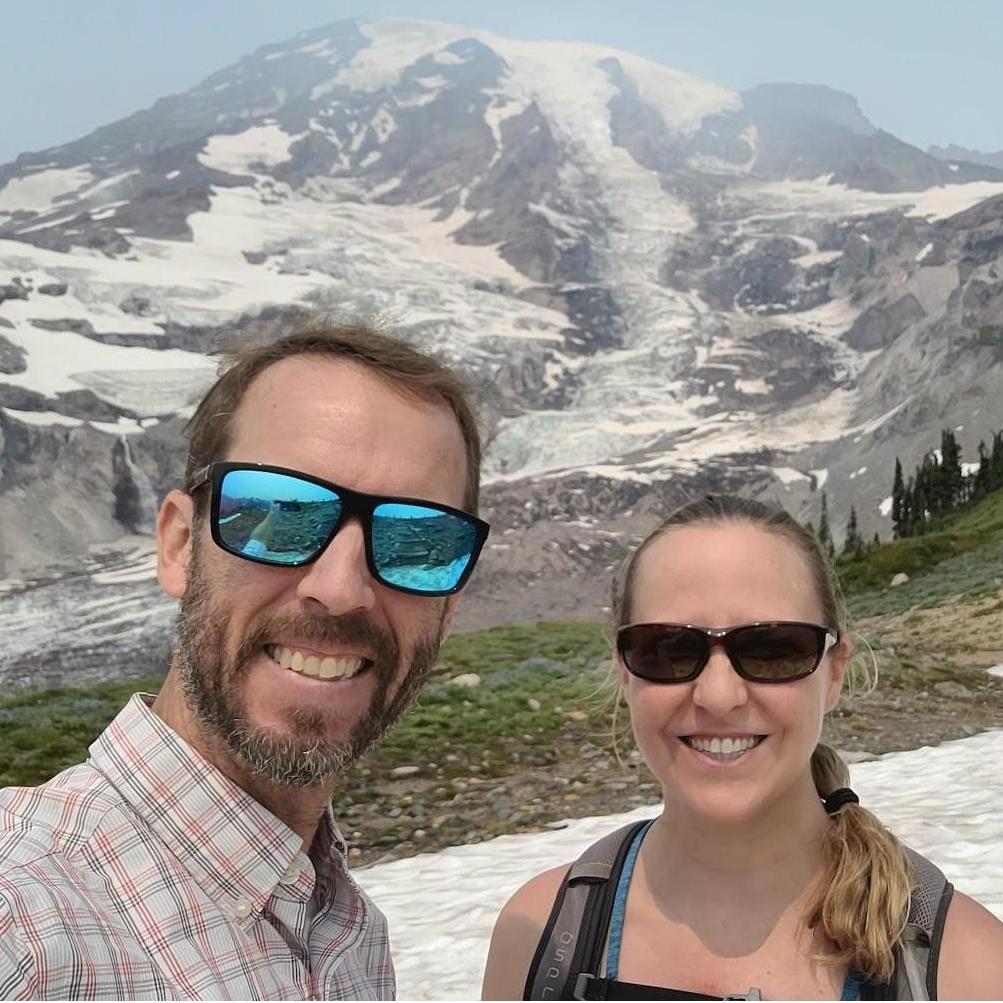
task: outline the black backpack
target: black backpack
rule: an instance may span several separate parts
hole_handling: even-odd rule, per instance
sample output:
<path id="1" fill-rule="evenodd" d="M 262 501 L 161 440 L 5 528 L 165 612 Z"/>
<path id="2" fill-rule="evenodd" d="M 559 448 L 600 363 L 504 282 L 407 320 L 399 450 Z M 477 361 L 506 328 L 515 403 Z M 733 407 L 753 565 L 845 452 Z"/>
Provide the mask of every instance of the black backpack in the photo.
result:
<path id="1" fill-rule="evenodd" d="M 633 838 L 646 821 L 626 825 L 592 844 L 570 868 L 563 882 L 533 958 L 526 981 L 523 998 L 529 1000 L 680 999 L 721 999 L 682 991 L 608 980 L 599 976 L 615 893 L 627 852 Z M 937 998 L 937 968 L 944 921 L 954 888 L 934 864 L 912 850 L 905 848 L 918 880 L 911 897 L 907 925 L 895 949 L 895 970 L 891 982 L 885 985 L 864 984 L 860 986 L 861 999 L 921 1000 Z M 723 999 L 761 999 L 755 990 L 745 995 L 728 996 Z"/>

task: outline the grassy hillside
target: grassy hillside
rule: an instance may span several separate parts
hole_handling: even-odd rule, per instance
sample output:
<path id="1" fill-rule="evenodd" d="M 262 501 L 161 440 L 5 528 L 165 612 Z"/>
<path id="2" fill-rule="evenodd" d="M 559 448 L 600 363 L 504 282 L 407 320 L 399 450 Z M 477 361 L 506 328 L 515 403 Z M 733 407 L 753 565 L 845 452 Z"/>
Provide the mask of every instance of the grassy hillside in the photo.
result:
<path id="1" fill-rule="evenodd" d="M 838 560 L 837 570 L 852 613 L 859 618 L 900 611 L 913 607 L 931 607 L 948 600 L 970 601 L 997 593 L 1003 583 L 1003 491 L 999 491 L 921 536 L 885 543 L 857 560 Z M 902 571 L 911 579 L 902 586 L 890 587 L 891 578 Z"/>

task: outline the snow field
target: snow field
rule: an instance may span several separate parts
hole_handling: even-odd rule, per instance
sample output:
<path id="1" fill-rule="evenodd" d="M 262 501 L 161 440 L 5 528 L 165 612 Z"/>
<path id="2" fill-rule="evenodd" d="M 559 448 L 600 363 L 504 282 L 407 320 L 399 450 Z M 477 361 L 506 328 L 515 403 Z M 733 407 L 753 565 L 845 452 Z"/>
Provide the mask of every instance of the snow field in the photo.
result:
<path id="1" fill-rule="evenodd" d="M 354 872 L 356 879 L 388 917 L 401 999 L 478 999 L 491 928 L 502 905 L 521 884 L 540 871 L 571 861 L 596 838 L 633 819 L 653 817 L 660 809 L 659 804 L 624 814 L 574 820 L 561 830 L 503 837 L 382 864 Z M 890 755 L 851 766 L 852 784 L 866 806 L 872 809 L 903 841 L 941 866 L 954 884 L 1003 919 L 1003 810 L 999 799 L 1001 784 L 986 781 L 999 773 L 986 767 L 1003 759 L 1003 731 L 992 731 L 959 741 Z"/>

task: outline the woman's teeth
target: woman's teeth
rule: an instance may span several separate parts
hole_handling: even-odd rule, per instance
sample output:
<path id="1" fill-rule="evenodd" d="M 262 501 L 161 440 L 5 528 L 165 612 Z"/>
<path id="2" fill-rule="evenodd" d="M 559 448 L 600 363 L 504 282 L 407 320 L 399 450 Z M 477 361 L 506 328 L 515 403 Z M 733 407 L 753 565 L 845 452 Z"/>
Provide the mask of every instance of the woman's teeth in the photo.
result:
<path id="1" fill-rule="evenodd" d="M 365 664 L 365 658 L 339 658 L 328 656 L 323 658 L 313 655 L 306 655 L 297 649 L 286 647 L 268 646 L 266 650 L 270 657 L 282 667 L 304 675 L 322 679 L 347 679 L 358 673 Z"/>
<path id="2" fill-rule="evenodd" d="M 721 758 L 732 759 L 737 758 L 756 746 L 762 741 L 764 736 L 716 737 L 684 736 L 683 741 L 696 751 Z"/>

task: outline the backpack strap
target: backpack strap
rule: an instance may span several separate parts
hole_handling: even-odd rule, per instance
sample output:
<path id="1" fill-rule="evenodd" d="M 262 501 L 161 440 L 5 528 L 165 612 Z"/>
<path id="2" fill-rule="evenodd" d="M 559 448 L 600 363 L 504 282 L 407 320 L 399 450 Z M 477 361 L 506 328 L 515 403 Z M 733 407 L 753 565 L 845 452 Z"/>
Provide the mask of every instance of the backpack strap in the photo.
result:
<path id="1" fill-rule="evenodd" d="M 604 999 L 609 984 L 598 975 L 616 889 L 626 854 L 634 836 L 646 822 L 642 821 L 617 829 L 590 846 L 570 868 L 561 886 L 528 971 L 523 998 L 527 1000 L 589 998 Z M 906 927 L 895 950 L 895 969 L 891 982 L 883 986 L 863 984 L 860 999 L 937 1000 L 937 974 L 944 924 L 954 889 L 938 866 L 908 847 L 903 847 L 917 879 L 911 895 Z M 582 975 L 589 986 L 582 985 Z"/>
<path id="2" fill-rule="evenodd" d="M 534 954 L 527 976 L 523 997 L 529 1000 L 572 999 L 579 973 L 597 974 L 602 955 L 616 888 L 628 848 L 634 836 L 647 821 L 643 820 L 625 826 L 607 835 L 587 848 L 568 870 Z"/>
<path id="3" fill-rule="evenodd" d="M 896 952 L 896 970 L 893 982 L 897 999 L 937 999 L 937 981 L 939 957 L 945 919 L 954 889 L 941 870 L 925 857 L 906 847 L 905 851 L 917 880 L 911 896 L 907 923 Z"/>

